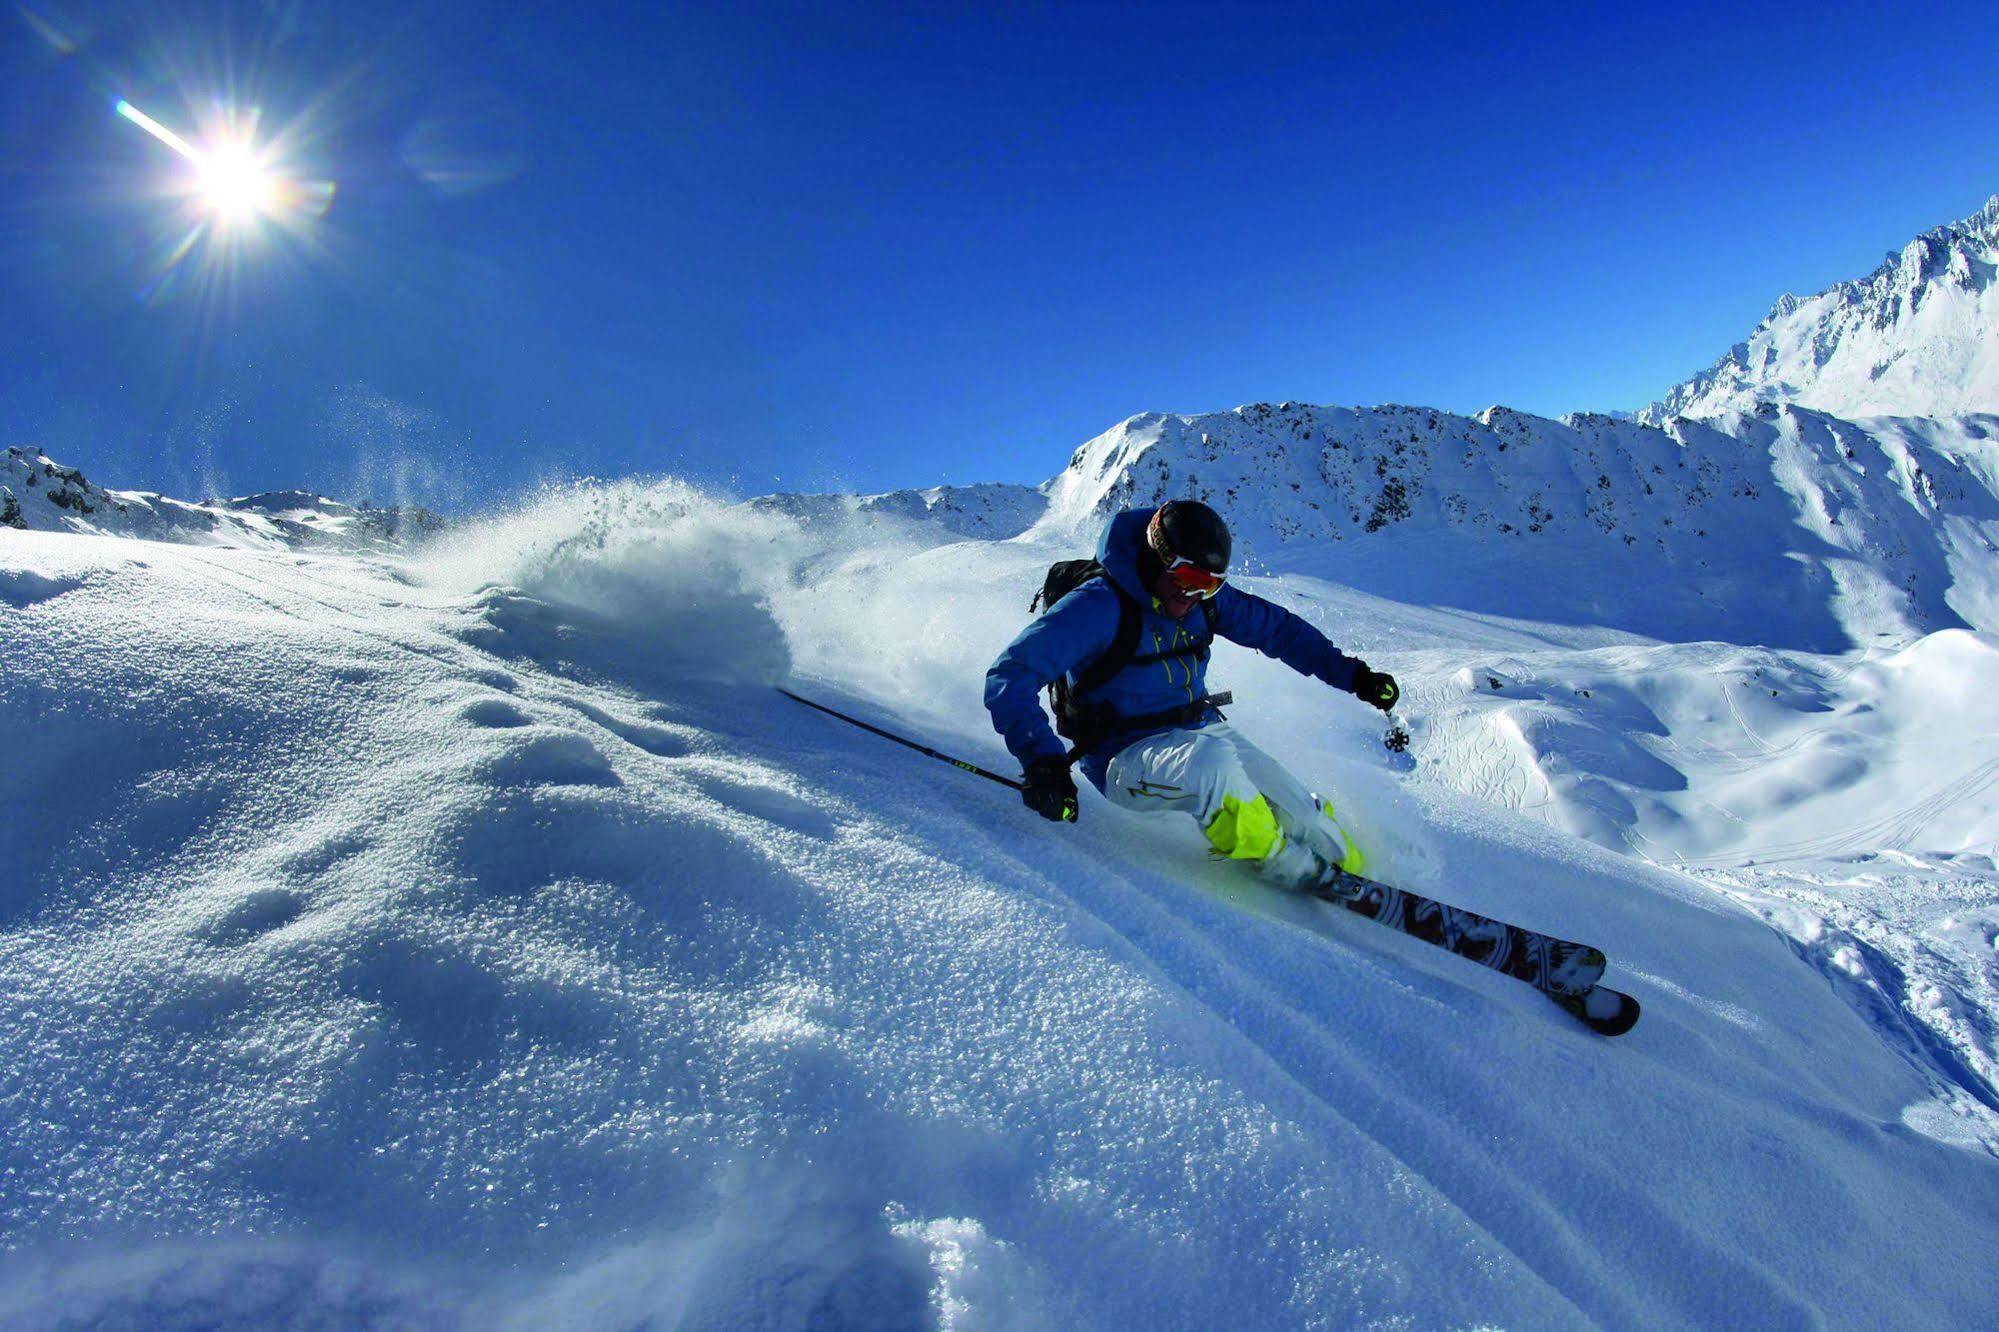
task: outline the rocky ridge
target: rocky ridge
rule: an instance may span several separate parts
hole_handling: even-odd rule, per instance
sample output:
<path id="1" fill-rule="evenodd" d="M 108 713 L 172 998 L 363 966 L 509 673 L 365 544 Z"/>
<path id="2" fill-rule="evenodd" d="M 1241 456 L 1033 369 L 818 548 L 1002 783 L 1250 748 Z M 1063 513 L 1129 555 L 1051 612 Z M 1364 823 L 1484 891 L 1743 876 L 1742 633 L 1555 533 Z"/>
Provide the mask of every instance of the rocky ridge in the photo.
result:
<path id="1" fill-rule="evenodd" d="M 387 549 L 443 531 L 444 520 L 428 510 L 411 506 L 350 505 L 303 491 L 276 491 L 235 498 L 188 502 L 150 492 L 111 490 L 90 481 L 80 470 L 54 462 L 37 448 L 10 446 L 0 452 L 0 529 L 73 532 L 209 545 L 354 550 Z"/>

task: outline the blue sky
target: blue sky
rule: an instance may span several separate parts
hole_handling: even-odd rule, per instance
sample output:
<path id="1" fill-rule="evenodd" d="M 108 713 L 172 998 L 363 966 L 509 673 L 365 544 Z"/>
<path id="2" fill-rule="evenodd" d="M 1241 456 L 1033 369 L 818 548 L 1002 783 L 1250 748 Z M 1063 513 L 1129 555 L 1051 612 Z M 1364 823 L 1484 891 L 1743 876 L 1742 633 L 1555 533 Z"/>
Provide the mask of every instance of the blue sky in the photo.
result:
<path id="1" fill-rule="evenodd" d="M 1046 478 L 1081 441 L 1135 411 L 1212 411 L 1255 400 L 1519 407 L 1541 413 L 1640 406 L 1742 338 L 1775 297 L 1860 275 L 1919 230 L 1968 214 L 1999 188 L 1999 14 L 1992 6 L 1542 7 L 942 7 L 533 5 L 75 4 L 36 0 L 0 15 L 0 443 L 36 443 L 108 484 L 188 492 L 299 485 L 383 500 L 402 487 L 447 506 L 484 501 L 527 475 L 672 473 L 738 493 Z M 214 104 L 260 105 L 263 128 L 292 127 L 288 172 L 335 185 L 323 218 L 239 232 L 231 281 L 205 240 L 162 282 L 159 258 L 188 224 L 156 191 L 188 165 L 111 109 L 121 96 L 189 138 Z"/>

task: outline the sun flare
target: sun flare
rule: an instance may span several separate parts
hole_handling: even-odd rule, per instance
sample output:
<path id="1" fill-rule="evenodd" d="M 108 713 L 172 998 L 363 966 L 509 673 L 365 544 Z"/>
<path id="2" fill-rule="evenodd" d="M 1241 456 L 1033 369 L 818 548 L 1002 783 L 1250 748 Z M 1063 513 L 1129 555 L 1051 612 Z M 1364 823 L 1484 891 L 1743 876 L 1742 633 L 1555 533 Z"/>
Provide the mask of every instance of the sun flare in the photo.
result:
<path id="1" fill-rule="evenodd" d="M 117 114 L 172 151 L 182 168 L 159 182 L 158 197 L 173 209 L 161 217 L 155 259 L 142 296 L 151 303 L 191 288 L 207 300 L 226 296 L 245 262 L 324 251 L 317 226 L 332 203 L 334 183 L 310 178 L 294 158 L 301 127 L 259 134 L 260 112 L 253 107 L 216 105 L 206 118 L 197 114 L 198 130 L 187 138 L 121 98 L 114 106 Z"/>
<path id="2" fill-rule="evenodd" d="M 240 223 L 276 212 L 284 198 L 283 179 L 253 147 L 249 139 L 219 136 L 207 148 L 199 148 L 123 99 L 116 104 L 117 112 L 189 162 L 195 168 L 190 192 L 204 211 L 223 223 Z"/>

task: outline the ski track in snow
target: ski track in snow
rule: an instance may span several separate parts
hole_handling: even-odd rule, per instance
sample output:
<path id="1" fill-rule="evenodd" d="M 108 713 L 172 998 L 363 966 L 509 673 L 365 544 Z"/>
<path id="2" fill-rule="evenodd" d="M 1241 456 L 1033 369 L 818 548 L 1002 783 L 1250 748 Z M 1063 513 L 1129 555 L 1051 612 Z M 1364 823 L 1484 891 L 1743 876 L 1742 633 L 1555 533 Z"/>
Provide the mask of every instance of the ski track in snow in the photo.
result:
<path id="1" fill-rule="evenodd" d="M 1225 647 L 1216 677 L 1247 700 L 1235 719 L 1341 804 L 1391 881 L 1602 945 L 1648 1015 L 1628 1038 L 1599 1040 L 1524 987 L 1203 860 L 1198 834 L 1087 803 L 1079 827 L 1051 830 L 996 789 L 790 703 L 767 686 L 789 674 L 823 699 L 1004 769 L 976 702 L 983 665 L 1017 626 L 1048 543 L 935 543 L 888 522 L 806 529 L 781 515 L 727 512 L 674 489 L 579 494 L 479 532 L 421 562 L 166 547 L 102 537 L 0 533 L 0 719 L 12 751 L 0 785 L 0 1109 L 0 1324 L 298 1322 L 490 1326 L 1894 1326 L 1977 1325 L 1999 1301 L 1988 1255 L 1999 1226 L 1994 970 L 1999 874 L 1972 849 L 1995 771 L 1968 736 L 1886 814 L 1843 825 L 1907 734 L 1892 685 L 1977 686 L 1991 646 L 1961 631 L 1861 660 L 1650 642 L 1375 601 L 1301 567 L 1260 585 L 1407 680 L 1421 763 L 1404 784 L 1379 759 L 1372 713 Z M 1764 789 L 1854 725 L 1870 765 L 1827 814 Z M 1568 833 L 1684 859 L 1699 882 L 1587 845 Z"/>

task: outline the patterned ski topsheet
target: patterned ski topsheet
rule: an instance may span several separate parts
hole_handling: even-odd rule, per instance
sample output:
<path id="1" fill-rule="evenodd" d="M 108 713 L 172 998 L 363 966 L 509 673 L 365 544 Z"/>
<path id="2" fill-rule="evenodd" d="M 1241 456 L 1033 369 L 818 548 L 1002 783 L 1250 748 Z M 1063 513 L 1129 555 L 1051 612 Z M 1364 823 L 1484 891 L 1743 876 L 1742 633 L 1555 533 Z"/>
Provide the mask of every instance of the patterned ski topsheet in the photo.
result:
<path id="1" fill-rule="evenodd" d="M 1581 997 L 1599 984 L 1608 961 L 1599 949 L 1520 927 L 1337 870 L 1331 877 L 1310 889 L 1313 895 L 1533 986 L 1552 997 Z"/>

